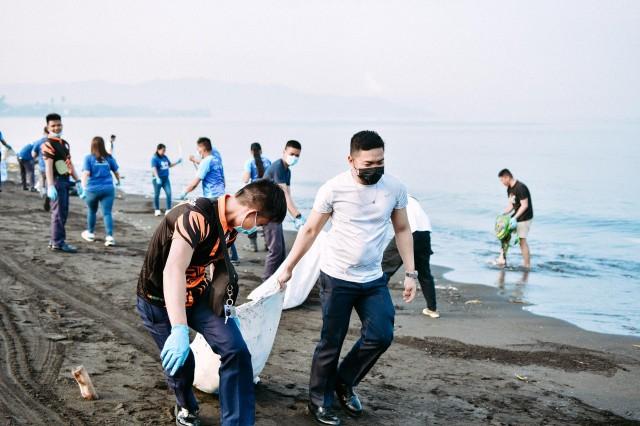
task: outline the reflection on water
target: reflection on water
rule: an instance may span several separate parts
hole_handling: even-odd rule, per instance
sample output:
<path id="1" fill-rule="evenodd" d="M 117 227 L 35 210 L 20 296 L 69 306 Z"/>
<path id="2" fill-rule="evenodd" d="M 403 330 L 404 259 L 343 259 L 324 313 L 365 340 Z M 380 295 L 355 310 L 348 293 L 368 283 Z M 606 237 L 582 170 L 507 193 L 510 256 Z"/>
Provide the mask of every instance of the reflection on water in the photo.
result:
<path id="1" fill-rule="evenodd" d="M 512 303 L 520 303 L 518 304 L 526 303 L 524 297 L 524 290 L 525 286 L 528 282 L 530 270 L 523 269 L 523 270 L 519 280 L 514 283 L 506 283 L 506 268 L 502 268 L 498 274 L 498 278 L 496 282 L 498 289 L 499 289 L 498 294 L 507 298 Z"/>

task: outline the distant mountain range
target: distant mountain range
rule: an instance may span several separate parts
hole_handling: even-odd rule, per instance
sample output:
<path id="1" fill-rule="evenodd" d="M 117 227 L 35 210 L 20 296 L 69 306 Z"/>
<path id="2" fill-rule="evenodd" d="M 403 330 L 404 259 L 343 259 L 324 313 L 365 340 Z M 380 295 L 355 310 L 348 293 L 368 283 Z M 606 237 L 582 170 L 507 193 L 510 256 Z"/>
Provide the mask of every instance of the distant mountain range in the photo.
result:
<path id="1" fill-rule="evenodd" d="M 429 119 L 430 115 L 427 111 L 401 105 L 376 97 L 353 97 L 310 95 L 283 86 L 231 83 L 200 79 L 158 80 L 135 84 L 124 84 L 101 81 L 89 81 L 73 83 L 47 84 L 0 84 L 0 116 L 40 116 L 44 113 L 54 110 L 73 116 L 204 116 L 222 120 L 415 120 Z"/>

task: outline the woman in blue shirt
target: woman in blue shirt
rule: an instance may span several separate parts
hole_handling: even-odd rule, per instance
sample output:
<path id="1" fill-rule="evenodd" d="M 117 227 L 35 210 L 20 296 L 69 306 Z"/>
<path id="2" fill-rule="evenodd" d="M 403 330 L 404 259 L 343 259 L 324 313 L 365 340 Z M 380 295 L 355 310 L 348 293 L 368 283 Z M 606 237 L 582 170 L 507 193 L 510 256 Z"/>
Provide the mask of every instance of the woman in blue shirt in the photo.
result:
<path id="1" fill-rule="evenodd" d="M 91 242 L 95 241 L 95 234 L 96 216 L 98 205 L 101 205 L 104 222 L 106 236 L 104 245 L 108 247 L 115 245 L 115 241 L 113 237 L 113 230 L 112 209 L 115 196 L 114 184 L 112 174 L 116 176 L 116 185 L 120 185 L 120 177 L 118 171 L 119 167 L 115 159 L 106 151 L 104 141 L 102 137 L 94 137 L 91 143 L 91 154 L 85 157 L 83 166 L 82 181 L 83 190 L 81 197 L 85 199 L 88 208 L 87 217 L 87 230 L 83 231 L 81 235 L 84 240 Z"/>
<path id="2" fill-rule="evenodd" d="M 260 144 L 256 142 L 252 143 L 250 148 L 252 156 L 245 163 L 242 179 L 245 184 L 252 182 L 263 177 L 265 172 L 271 164 L 271 161 L 267 158 L 262 156 L 262 149 Z"/>
<path id="3" fill-rule="evenodd" d="M 260 143 L 255 142 L 250 145 L 251 157 L 245 163 L 242 181 L 246 184 L 263 178 L 265 172 L 271 165 L 271 161 L 262 155 L 262 149 Z M 254 252 L 258 252 L 258 245 L 257 240 L 258 232 L 248 235 L 249 245 L 244 247 L 246 249 Z"/>
<path id="4" fill-rule="evenodd" d="M 180 159 L 172 164 L 166 155 L 166 146 L 163 144 L 158 144 L 156 151 L 151 161 L 152 172 L 153 176 L 154 198 L 154 212 L 155 216 L 161 216 L 160 203 L 160 193 L 161 189 L 164 190 L 166 199 L 166 209 L 165 213 L 171 209 L 172 198 L 171 195 L 171 186 L 169 178 L 169 169 L 181 163 L 183 159 Z"/>

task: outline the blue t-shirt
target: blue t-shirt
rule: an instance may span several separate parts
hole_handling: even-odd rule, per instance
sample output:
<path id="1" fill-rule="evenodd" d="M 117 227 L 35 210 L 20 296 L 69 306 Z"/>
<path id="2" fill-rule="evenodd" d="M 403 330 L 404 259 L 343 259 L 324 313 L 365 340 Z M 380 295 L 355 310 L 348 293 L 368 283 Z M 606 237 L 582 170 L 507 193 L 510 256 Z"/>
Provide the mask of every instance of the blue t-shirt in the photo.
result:
<path id="1" fill-rule="evenodd" d="M 17 153 L 18 160 L 19 159 L 22 161 L 28 161 L 32 162 L 33 161 L 32 152 L 33 147 L 33 143 L 30 143 L 26 145 Z"/>
<path id="2" fill-rule="evenodd" d="M 113 188 L 113 183 L 112 172 L 117 172 L 119 168 L 115 159 L 110 155 L 107 156 L 105 160 L 99 161 L 94 155 L 90 154 L 85 157 L 83 167 L 83 171 L 89 171 L 89 178 L 85 190 L 95 192 Z"/>
<path id="3" fill-rule="evenodd" d="M 278 184 L 285 184 L 290 187 L 291 179 L 291 172 L 290 168 L 286 167 L 282 159 L 279 159 L 272 163 L 272 164 L 265 172 L 264 178 L 272 181 Z"/>
<path id="4" fill-rule="evenodd" d="M 157 153 L 152 158 L 151 162 L 151 166 L 156 169 L 157 173 L 160 178 L 164 178 L 169 176 L 169 171 L 171 163 L 166 155 L 159 156 Z"/>
<path id="5" fill-rule="evenodd" d="M 221 155 L 215 148 L 211 154 L 206 157 L 200 162 L 196 176 L 202 180 L 203 192 L 204 197 L 219 197 L 225 193 L 225 181 L 224 172 Z"/>
<path id="6" fill-rule="evenodd" d="M 41 137 L 43 138 L 39 139 L 32 144 L 32 153 L 34 153 L 38 156 L 39 166 L 41 171 L 44 172 L 45 170 L 45 161 L 41 151 L 41 146 L 47 141 L 47 137 Z"/>
<path id="7" fill-rule="evenodd" d="M 249 158 L 245 163 L 244 167 L 244 171 L 250 174 L 250 181 L 252 182 L 258 179 L 258 172 L 256 164 L 255 158 Z M 270 160 L 263 156 L 261 158 L 264 169 L 265 172 L 272 164 Z"/>

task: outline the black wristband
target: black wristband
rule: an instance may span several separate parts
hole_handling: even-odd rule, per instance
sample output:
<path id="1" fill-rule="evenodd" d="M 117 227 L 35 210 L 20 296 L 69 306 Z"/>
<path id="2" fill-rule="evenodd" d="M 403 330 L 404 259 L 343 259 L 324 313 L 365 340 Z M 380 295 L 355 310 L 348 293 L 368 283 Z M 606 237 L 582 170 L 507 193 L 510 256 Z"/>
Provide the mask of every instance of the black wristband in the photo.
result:
<path id="1" fill-rule="evenodd" d="M 299 212 L 297 216 L 294 217 L 297 219 L 298 219 L 302 217 L 302 214 L 300 213 Z"/>

